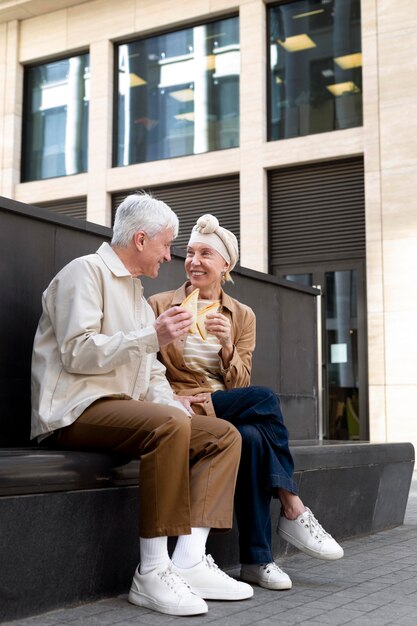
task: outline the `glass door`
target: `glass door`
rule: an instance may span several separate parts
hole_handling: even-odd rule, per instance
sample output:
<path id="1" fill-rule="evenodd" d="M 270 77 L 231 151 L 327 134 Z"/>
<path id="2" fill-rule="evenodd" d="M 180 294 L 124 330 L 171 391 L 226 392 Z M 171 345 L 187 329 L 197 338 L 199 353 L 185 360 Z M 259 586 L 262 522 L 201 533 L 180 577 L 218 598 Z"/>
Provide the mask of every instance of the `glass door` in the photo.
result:
<path id="1" fill-rule="evenodd" d="M 299 267 L 287 273 L 279 273 L 284 278 L 312 286 L 319 286 L 322 292 L 322 355 L 323 435 L 326 440 L 367 440 L 368 434 L 367 360 L 364 263 L 360 260 L 347 263 L 333 263 L 326 266 L 316 266 L 308 269 Z"/>

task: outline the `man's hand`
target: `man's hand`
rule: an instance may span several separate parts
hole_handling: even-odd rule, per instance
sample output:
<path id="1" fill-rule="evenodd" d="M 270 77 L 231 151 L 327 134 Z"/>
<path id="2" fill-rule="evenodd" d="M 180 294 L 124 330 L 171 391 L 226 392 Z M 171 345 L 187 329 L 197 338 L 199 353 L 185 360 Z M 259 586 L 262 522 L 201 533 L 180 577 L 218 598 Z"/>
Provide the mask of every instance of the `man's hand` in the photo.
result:
<path id="1" fill-rule="evenodd" d="M 154 325 L 157 334 L 159 346 L 163 346 L 168 344 L 178 337 L 187 333 L 191 327 L 192 323 L 192 314 L 179 306 L 174 306 L 163 313 L 155 320 Z"/>
<path id="2" fill-rule="evenodd" d="M 175 396 L 175 399 L 179 401 L 188 411 L 192 413 L 192 404 L 200 404 L 204 403 L 209 395 L 208 393 L 202 393 L 197 395 L 191 396 Z"/>

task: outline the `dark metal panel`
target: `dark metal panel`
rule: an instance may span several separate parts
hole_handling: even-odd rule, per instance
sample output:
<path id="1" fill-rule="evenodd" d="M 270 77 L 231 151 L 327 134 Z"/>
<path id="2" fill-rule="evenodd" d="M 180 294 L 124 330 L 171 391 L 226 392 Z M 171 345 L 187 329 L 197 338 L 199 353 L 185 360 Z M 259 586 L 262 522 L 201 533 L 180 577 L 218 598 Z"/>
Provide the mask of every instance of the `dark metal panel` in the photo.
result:
<path id="1" fill-rule="evenodd" d="M 329 163 L 320 163 L 281 169 L 269 173 L 270 225 L 270 265 L 275 268 L 290 265 L 322 261 L 365 257 L 365 214 L 363 158 L 355 158 L 336 161 Z"/>
<path id="2" fill-rule="evenodd" d="M 111 237 L 111 229 L 107 227 L 91 222 L 74 219 L 63 214 L 59 214 L 34 205 L 30 205 L 0 196 L 0 206 L 1 212 L 9 212 L 16 215 L 18 214 L 35 219 L 38 221 L 56 224 L 77 232 L 86 232 L 98 235 L 106 239 Z"/>
<path id="3" fill-rule="evenodd" d="M 207 213 L 213 214 L 218 218 L 221 225 L 234 233 L 239 241 L 240 235 L 240 202 L 239 179 L 237 175 L 228 177 L 202 180 L 167 186 L 150 187 L 145 189 L 161 200 L 167 203 L 179 217 L 180 225 L 179 234 L 175 243 L 177 247 L 185 248 L 187 244 L 191 230 L 200 216 Z M 136 189 L 122 191 L 113 195 L 112 203 L 113 209 L 112 215 L 113 221 L 116 208 L 129 193 L 135 193 Z"/>
<path id="4" fill-rule="evenodd" d="M 109 229 L 102 229 L 98 232 L 77 229 L 67 226 L 70 218 L 61 219 L 62 224 L 56 222 L 52 214 L 50 222 L 34 217 L 37 210 L 29 207 L 26 214 L 21 210 L 22 204 L 17 205 L 18 211 L 12 212 L 13 201 L 7 201 L 7 210 L 2 210 L 3 199 L 0 199 L 0 311 L 0 446 L 25 445 L 29 442 L 30 420 L 30 371 L 32 344 L 36 328 L 41 312 L 41 294 L 57 271 L 73 258 L 96 250 L 104 239 L 103 233 L 110 233 Z"/>
<path id="5" fill-rule="evenodd" d="M 64 214 L 79 219 L 86 220 L 87 214 L 87 201 L 86 197 L 81 197 L 77 198 L 67 199 L 37 203 L 37 206 L 42 207 L 59 214 Z"/>

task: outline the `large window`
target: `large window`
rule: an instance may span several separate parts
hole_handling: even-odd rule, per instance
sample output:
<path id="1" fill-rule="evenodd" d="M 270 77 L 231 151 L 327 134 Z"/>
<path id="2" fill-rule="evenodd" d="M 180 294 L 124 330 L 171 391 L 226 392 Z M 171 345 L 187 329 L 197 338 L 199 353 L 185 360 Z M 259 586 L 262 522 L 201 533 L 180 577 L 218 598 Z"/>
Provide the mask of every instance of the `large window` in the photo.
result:
<path id="1" fill-rule="evenodd" d="M 203 25 L 119 45 L 116 50 L 118 71 L 117 78 L 118 89 L 116 119 L 116 144 L 114 164 L 119 166 L 234 147 L 239 146 L 239 71 L 240 59 L 238 18 L 229 18 Z"/>
<path id="2" fill-rule="evenodd" d="M 30 181 L 80 173 L 87 170 L 88 107 L 89 99 L 89 55 L 86 54 L 26 68 L 25 77 L 22 164 L 22 181 Z"/>
<path id="3" fill-rule="evenodd" d="M 269 39 L 269 104 L 268 139 L 274 140 L 360 126 L 362 122 L 362 73 L 360 0 L 301 0 L 270 7 L 268 11 Z"/>

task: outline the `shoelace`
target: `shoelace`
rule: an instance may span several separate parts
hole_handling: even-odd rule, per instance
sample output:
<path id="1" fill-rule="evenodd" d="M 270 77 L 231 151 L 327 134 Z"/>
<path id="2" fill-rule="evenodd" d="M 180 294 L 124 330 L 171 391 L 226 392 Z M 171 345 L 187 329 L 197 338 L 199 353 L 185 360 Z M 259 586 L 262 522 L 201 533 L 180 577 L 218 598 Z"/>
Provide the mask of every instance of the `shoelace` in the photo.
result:
<path id="1" fill-rule="evenodd" d="M 313 514 L 308 508 L 303 515 L 301 522 L 305 527 L 309 529 L 310 534 L 320 541 L 327 538 L 331 538 L 331 535 L 325 531 Z M 308 518 L 306 523 L 303 518 Z"/>
<path id="2" fill-rule="evenodd" d="M 265 573 L 270 573 L 272 569 L 273 570 L 274 570 L 281 574 L 284 574 L 283 570 L 274 562 L 272 562 L 262 566 L 262 568 L 267 572 Z"/>
<path id="3" fill-rule="evenodd" d="M 180 592 L 191 591 L 190 585 L 176 572 L 171 569 L 169 566 L 167 569 L 157 574 L 161 580 L 175 592 L 178 596 Z"/>
<path id="4" fill-rule="evenodd" d="M 213 557 L 209 554 L 204 556 L 203 560 L 208 568 L 213 570 L 219 575 L 223 577 L 228 579 L 230 578 L 226 573 L 222 571 L 214 561 Z"/>

